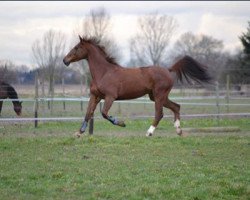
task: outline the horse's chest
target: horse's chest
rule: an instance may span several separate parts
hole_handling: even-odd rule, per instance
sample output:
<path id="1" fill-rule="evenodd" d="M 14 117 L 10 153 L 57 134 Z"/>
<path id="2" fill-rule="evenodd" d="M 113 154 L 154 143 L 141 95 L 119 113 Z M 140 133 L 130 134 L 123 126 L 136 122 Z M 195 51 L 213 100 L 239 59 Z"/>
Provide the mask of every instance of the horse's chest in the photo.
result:
<path id="1" fill-rule="evenodd" d="M 90 88 L 90 90 L 91 94 L 95 94 L 94 95 L 99 97 L 104 98 L 104 96 L 99 87 L 98 88 L 96 84 L 92 84 Z"/>

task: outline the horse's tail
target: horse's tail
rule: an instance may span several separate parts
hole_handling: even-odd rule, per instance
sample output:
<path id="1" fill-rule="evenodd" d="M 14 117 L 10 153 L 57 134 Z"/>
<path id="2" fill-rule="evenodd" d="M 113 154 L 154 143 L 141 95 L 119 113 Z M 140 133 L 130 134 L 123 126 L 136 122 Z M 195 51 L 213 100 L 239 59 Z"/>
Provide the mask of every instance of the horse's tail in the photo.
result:
<path id="1" fill-rule="evenodd" d="M 184 56 L 184 57 L 174 64 L 169 70 L 171 72 L 175 72 L 177 76 L 177 79 L 181 82 L 183 82 L 183 75 L 187 81 L 188 82 L 190 83 L 190 79 L 192 79 L 197 82 L 199 83 L 203 82 L 205 83 L 209 83 L 212 79 L 208 73 L 207 71 L 207 67 L 204 66 L 189 56 Z"/>

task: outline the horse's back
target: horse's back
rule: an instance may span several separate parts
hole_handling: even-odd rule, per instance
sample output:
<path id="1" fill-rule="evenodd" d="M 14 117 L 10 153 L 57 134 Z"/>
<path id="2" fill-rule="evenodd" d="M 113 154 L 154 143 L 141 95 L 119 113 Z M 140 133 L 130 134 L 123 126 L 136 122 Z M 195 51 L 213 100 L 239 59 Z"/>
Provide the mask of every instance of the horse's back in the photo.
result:
<path id="1" fill-rule="evenodd" d="M 148 76 L 151 80 L 154 85 L 158 85 L 159 84 L 163 85 L 167 87 L 172 87 L 173 83 L 173 79 L 169 70 L 166 68 L 161 67 L 157 66 L 149 66 L 147 67 L 141 67 L 142 73 Z"/>
<path id="2" fill-rule="evenodd" d="M 132 68 L 122 68 L 122 77 L 125 77 L 129 79 L 130 81 L 135 82 L 135 86 L 136 85 L 146 84 L 148 88 L 149 87 L 152 88 L 154 85 L 161 84 L 172 86 L 173 84 L 173 79 L 171 74 L 169 70 L 166 68 L 161 67 L 157 66 L 142 66 L 144 67 Z"/>

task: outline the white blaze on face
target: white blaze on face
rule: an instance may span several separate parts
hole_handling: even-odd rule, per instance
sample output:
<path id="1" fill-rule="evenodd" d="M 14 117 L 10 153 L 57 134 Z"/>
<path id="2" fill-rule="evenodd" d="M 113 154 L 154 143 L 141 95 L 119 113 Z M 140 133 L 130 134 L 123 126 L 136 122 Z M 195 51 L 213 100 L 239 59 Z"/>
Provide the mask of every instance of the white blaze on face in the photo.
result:
<path id="1" fill-rule="evenodd" d="M 154 131 L 155 131 L 155 127 L 151 125 L 147 132 L 146 136 L 152 136 Z"/>

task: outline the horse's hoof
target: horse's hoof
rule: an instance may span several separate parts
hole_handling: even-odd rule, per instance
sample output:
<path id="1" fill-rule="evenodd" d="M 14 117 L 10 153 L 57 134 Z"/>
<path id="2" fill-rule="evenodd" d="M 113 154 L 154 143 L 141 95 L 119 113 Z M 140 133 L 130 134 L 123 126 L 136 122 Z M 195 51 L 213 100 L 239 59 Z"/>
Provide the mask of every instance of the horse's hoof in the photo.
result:
<path id="1" fill-rule="evenodd" d="M 76 131 L 74 135 L 78 138 L 80 138 L 82 134 L 78 131 L 77 132 Z"/>
<path id="2" fill-rule="evenodd" d="M 182 132 L 176 134 L 179 135 L 181 137 L 187 137 L 188 135 L 188 133 L 186 132 L 180 131 Z"/>
<path id="3" fill-rule="evenodd" d="M 178 127 L 176 130 L 177 134 L 181 136 L 182 134 L 182 129 Z"/>
<path id="4" fill-rule="evenodd" d="M 149 137 L 153 136 L 153 133 L 147 133 L 146 136 Z"/>
<path id="5" fill-rule="evenodd" d="M 122 127 L 126 127 L 126 123 L 125 125 L 124 121 L 118 121 L 117 125 Z"/>

